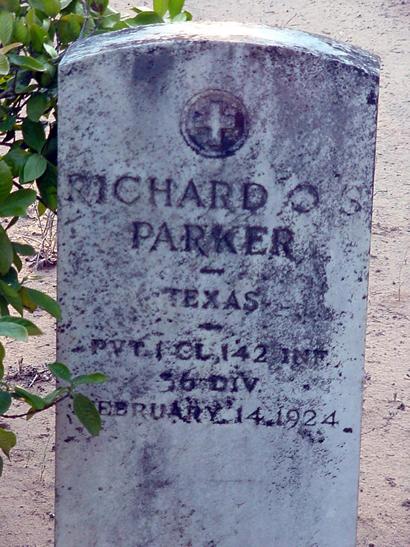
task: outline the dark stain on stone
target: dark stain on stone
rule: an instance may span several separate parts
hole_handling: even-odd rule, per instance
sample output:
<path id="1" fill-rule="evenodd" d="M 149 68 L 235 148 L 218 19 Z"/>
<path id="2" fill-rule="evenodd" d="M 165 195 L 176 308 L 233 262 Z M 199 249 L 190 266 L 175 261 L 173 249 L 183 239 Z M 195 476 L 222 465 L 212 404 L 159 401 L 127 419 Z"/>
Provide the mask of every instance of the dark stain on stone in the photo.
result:
<path id="1" fill-rule="evenodd" d="M 377 102 L 377 98 L 376 94 L 374 90 L 371 90 L 371 91 L 367 97 L 367 104 L 371 105 L 375 105 Z"/>
<path id="2" fill-rule="evenodd" d="M 68 436 L 70 437 L 66 437 L 64 440 L 65 443 L 69 443 L 73 441 L 75 441 L 75 437 L 73 436 Z"/>
<path id="3" fill-rule="evenodd" d="M 174 64 L 174 59 L 171 53 L 164 49 L 159 54 L 158 49 L 156 49 L 145 55 L 141 55 L 136 51 L 133 67 L 133 78 L 138 81 L 143 81 L 147 83 L 152 83 L 157 85 L 159 80 L 160 82 L 166 73 L 171 70 Z"/>

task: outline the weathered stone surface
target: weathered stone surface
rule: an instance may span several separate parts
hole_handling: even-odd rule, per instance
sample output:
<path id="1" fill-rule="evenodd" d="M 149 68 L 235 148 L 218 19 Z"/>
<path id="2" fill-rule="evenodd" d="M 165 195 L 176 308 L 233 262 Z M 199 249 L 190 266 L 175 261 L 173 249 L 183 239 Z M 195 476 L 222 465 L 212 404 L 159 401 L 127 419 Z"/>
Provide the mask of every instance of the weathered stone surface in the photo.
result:
<path id="1" fill-rule="evenodd" d="M 71 48 L 60 68 L 59 143 L 59 296 L 64 314 L 58 337 L 58 358 L 80 371 L 104 370 L 112 381 L 91 391 L 105 420 L 105 430 L 99 438 L 88 439 L 60 408 L 57 418 L 57 546 L 186 547 L 353 547 L 355 530 L 368 261 L 378 81 L 377 61 L 364 52 L 322 38 L 293 31 L 229 24 L 191 24 L 153 27 L 92 38 Z"/>

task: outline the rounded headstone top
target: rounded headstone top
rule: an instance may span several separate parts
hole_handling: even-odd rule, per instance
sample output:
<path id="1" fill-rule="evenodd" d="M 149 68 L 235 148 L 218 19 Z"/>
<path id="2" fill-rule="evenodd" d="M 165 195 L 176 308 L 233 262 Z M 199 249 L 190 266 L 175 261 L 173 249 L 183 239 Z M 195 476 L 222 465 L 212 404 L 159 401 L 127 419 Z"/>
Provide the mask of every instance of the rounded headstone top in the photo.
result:
<path id="1" fill-rule="evenodd" d="M 90 56 L 100 55 L 108 50 L 160 45 L 165 43 L 183 41 L 201 42 L 206 41 L 250 44 L 294 50 L 332 59 L 343 64 L 354 66 L 371 75 L 378 76 L 379 72 L 379 61 L 378 57 L 366 51 L 348 44 L 335 41 L 329 38 L 292 29 L 228 22 L 222 22 L 196 23 L 181 23 L 149 25 L 90 37 L 76 42 L 69 48 L 60 65 L 63 69 L 65 65 L 79 61 Z"/>

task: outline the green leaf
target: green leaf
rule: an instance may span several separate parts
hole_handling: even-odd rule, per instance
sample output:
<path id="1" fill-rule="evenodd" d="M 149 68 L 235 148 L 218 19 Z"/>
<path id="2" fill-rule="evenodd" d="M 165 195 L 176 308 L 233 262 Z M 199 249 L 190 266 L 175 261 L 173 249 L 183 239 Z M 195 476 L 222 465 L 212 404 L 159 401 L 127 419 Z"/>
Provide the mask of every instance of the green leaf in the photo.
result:
<path id="1" fill-rule="evenodd" d="M 41 122 L 34 122 L 29 119 L 25 119 L 22 125 L 23 138 L 25 143 L 31 148 L 37 152 L 41 152 L 46 140 L 44 128 Z"/>
<path id="2" fill-rule="evenodd" d="M 22 399 L 31 406 L 34 410 L 40 410 L 44 409 L 46 405 L 43 399 L 35 394 L 28 391 L 20 387 L 16 387 L 14 390 L 14 395 L 18 398 Z"/>
<path id="3" fill-rule="evenodd" d="M 33 323 L 27 319 L 18 317 L 10 316 L 4 316 L 0 318 L 0 325 L 3 323 L 11 323 L 23 326 L 26 330 L 29 336 L 35 336 L 43 334 L 41 330 Z"/>
<path id="4" fill-rule="evenodd" d="M 112 27 L 111 26 L 111 30 L 115 31 L 130 28 L 128 24 L 124 21 L 120 21 L 117 23 Z"/>
<path id="5" fill-rule="evenodd" d="M 182 12 L 183 7 L 185 2 L 185 0 L 169 0 L 169 7 L 168 7 L 171 18 L 175 17 Z"/>
<path id="6" fill-rule="evenodd" d="M 18 243 L 16 242 L 12 242 L 13 247 L 16 252 L 20 255 L 25 256 L 32 256 L 36 254 L 36 251 L 31 245 Z"/>
<path id="7" fill-rule="evenodd" d="M 0 448 L 7 457 L 9 458 L 9 453 L 12 448 L 16 445 L 16 437 L 14 433 L 10 431 L 8 431 L 2 428 L 0 428 Z"/>
<path id="8" fill-rule="evenodd" d="M 16 12 L 19 11 L 20 4 L 20 0 L 1 0 L 0 5 L 5 9 L 12 12 Z"/>
<path id="9" fill-rule="evenodd" d="M 5 275 L 9 270 L 12 264 L 13 260 L 13 248 L 8 236 L 4 228 L 0 224 L 0 274 Z"/>
<path id="10" fill-rule="evenodd" d="M 47 365 L 50 371 L 56 378 L 61 379 L 67 382 L 71 382 L 71 380 L 72 376 L 70 371 L 67 366 L 62 363 L 55 362 L 55 363 Z"/>
<path id="11" fill-rule="evenodd" d="M 28 421 L 34 417 L 34 416 L 38 411 L 32 407 L 31 407 L 26 414 L 26 420 Z"/>
<path id="12" fill-rule="evenodd" d="M 18 216 L 14 216 L 8 223 L 7 228 L 8 226 L 8 229 L 15 225 L 19 218 Z"/>
<path id="13" fill-rule="evenodd" d="M 185 11 L 181 13 L 172 18 L 172 23 L 183 22 L 184 22 L 188 21 L 190 16 L 189 12 Z M 191 17 L 192 19 L 192 16 Z"/>
<path id="14" fill-rule="evenodd" d="M 34 58 L 30 56 L 22 56 L 14 54 L 10 54 L 9 59 L 11 63 L 22 68 L 32 71 L 42 72 L 46 72 L 49 68 L 49 64 L 47 62 Z"/>
<path id="15" fill-rule="evenodd" d="M 63 10 L 69 6 L 74 0 L 60 0 L 61 8 L 61 10 Z"/>
<path id="16" fill-rule="evenodd" d="M 30 35 L 26 22 L 25 18 L 17 18 L 14 24 L 14 39 L 18 42 L 22 43 L 25 45 L 29 44 L 30 39 Z"/>
<path id="17" fill-rule="evenodd" d="M 23 307 L 31 312 L 31 313 L 35 311 L 38 307 L 38 305 L 33 302 L 30 298 L 28 293 L 28 289 L 24 287 L 20 290 L 20 294 L 22 301 Z"/>
<path id="18" fill-rule="evenodd" d="M 19 47 L 23 45 L 22 44 L 21 42 L 13 42 L 15 43 L 8 44 L 8 45 L 1 48 L 0 51 L 1 54 L 6 54 L 10 51 Z"/>
<path id="19" fill-rule="evenodd" d="M 137 26 L 142 25 L 164 23 L 164 21 L 156 12 L 152 11 L 144 11 L 139 14 L 134 18 L 127 21 L 130 23 Z"/>
<path id="20" fill-rule="evenodd" d="M 30 3 L 32 6 L 45 14 L 50 17 L 55 17 L 59 13 L 60 9 L 60 2 L 57 0 L 30 0 Z"/>
<path id="21" fill-rule="evenodd" d="M 12 170 L 14 176 L 18 176 L 22 168 L 27 160 L 29 153 L 21 148 L 22 141 L 17 141 L 10 149 L 4 157 L 4 159 Z"/>
<path id="22" fill-rule="evenodd" d="M 58 304 L 54 299 L 47 295 L 37 290 L 24 287 L 21 292 L 25 294 L 29 301 L 35 305 L 46 311 L 58 320 L 61 319 L 61 312 L 60 308 Z M 23 301 L 24 303 L 24 296 Z"/>
<path id="23" fill-rule="evenodd" d="M 27 341 L 28 337 L 27 330 L 23 326 L 13 323 L 8 323 L 4 322 L 0 324 L 0 336 L 6 336 L 14 339 L 18 341 Z"/>
<path id="24" fill-rule="evenodd" d="M 6 45 L 10 42 L 13 32 L 14 16 L 7 11 L 0 11 L 0 40 L 3 46 Z"/>
<path id="25" fill-rule="evenodd" d="M 154 11 L 162 17 L 164 16 L 168 9 L 168 0 L 153 0 L 153 5 Z"/>
<path id="26" fill-rule="evenodd" d="M 97 409 L 92 401 L 88 398 L 82 394 L 76 393 L 73 398 L 73 404 L 74 412 L 77 417 L 91 435 L 96 436 L 98 435 L 101 429 L 101 419 Z"/>
<path id="27" fill-rule="evenodd" d="M 52 59 L 56 59 L 58 57 L 58 53 L 54 47 L 51 44 L 45 43 L 44 42 L 43 47 L 44 49 L 47 53 Z"/>
<path id="28" fill-rule="evenodd" d="M 4 367 L 5 349 L 2 343 L 0 343 L 0 382 L 3 378 L 5 372 Z"/>
<path id="29" fill-rule="evenodd" d="M 182 12 L 171 19 L 171 22 L 174 23 L 182 22 L 186 22 L 186 18 L 184 14 Z"/>
<path id="30" fill-rule="evenodd" d="M 19 273 L 22 269 L 23 265 L 21 259 L 17 253 L 16 253 L 13 248 L 13 263 L 16 267 Z"/>
<path id="31" fill-rule="evenodd" d="M 58 162 L 57 151 L 57 139 L 58 141 L 57 127 L 55 123 L 48 127 L 50 129 L 47 140 L 43 149 L 42 154 L 53 166 L 49 165 L 46 172 L 45 176 L 52 177 L 55 182 L 55 186 L 57 186 L 57 170 L 55 166 Z"/>
<path id="32" fill-rule="evenodd" d="M 41 202 L 39 200 L 37 207 L 38 214 L 40 217 L 47 211 L 47 207 Z"/>
<path id="33" fill-rule="evenodd" d="M 5 414 L 11 406 L 12 400 L 10 393 L 2 391 L 0 391 L 0 415 Z"/>
<path id="34" fill-rule="evenodd" d="M 79 37 L 84 19 L 84 17 L 78 14 L 72 13 L 62 16 L 57 25 L 59 37 L 63 44 L 68 44 L 75 40 Z"/>
<path id="35" fill-rule="evenodd" d="M 36 86 L 30 83 L 32 79 L 32 72 L 27 70 L 18 70 L 15 80 L 15 90 L 17 94 L 24 93 L 29 93 L 34 90 Z"/>
<path id="36" fill-rule="evenodd" d="M 72 385 L 73 387 L 77 387 L 78 385 L 103 383 L 107 381 L 108 377 L 104 374 L 99 372 L 95 372 L 90 374 L 77 376 L 72 381 Z"/>
<path id="37" fill-rule="evenodd" d="M 7 132 L 11 130 L 16 122 L 16 117 L 8 114 L 5 114 L 7 115 L 3 117 L 0 122 L 0 131 L 3 132 Z"/>
<path id="38" fill-rule="evenodd" d="M 49 163 L 48 163 L 46 171 L 37 181 L 37 185 L 40 195 L 42 199 L 49 209 L 55 212 L 57 209 L 57 170 L 55 166 Z"/>
<path id="39" fill-rule="evenodd" d="M 31 8 L 27 10 L 25 18 L 29 26 L 30 26 L 38 22 L 40 22 L 40 20 L 36 11 L 34 8 L 30 7 Z"/>
<path id="40" fill-rule="evenodd" d="M 23 184 L 34 180 L 42 176 L 45 172 L 47 168 L 47 160 L 40 154 L 31 154 L 25 163 L 24 167 L 21 181 Z"/>
<path id="41" fill-rule="evenodd" d="M 69 388 L 65 387 L 60 387 L 55 390 L 44 397 L 43 398 L 44 403 L 45 401 L 46 407 L 50 406 L 61 397 L 62 394 L 68 393 Z"/>
<path id="42" fill-rule="evenodd" d="M 34 122 L 38 122 L 41 117 L 47 109 L 48 105 L 49 105 L 49 101 L 47 97 L 44 93 L 39 93 L 37 94 L 33 94 L 30 98 L 27 104 L 27 115 L 30 120 Z"/>
<path id="43" fill-rule="evenodd" d="M 6 283 L 2 280 L 0 280 L 0 292 L 7 302 L 17 311 L 22 315 L 23 311 L 23 307 L 22 300 L 18 292 L 12 287 Z M 27 333 L 26 329 L 23 330 Z M 7 323 L 8 326 L 10 326 L 10 324 Z M 0 327 L 2 324 L 0 322 Z"/>
<path id="44" fill-rule="evenodd" d="M 9 315 L 9 311 L 7 302 L 1 295 L 0 298 L 0 316 L 5 315 Z"/>
<path id="45" fill-rule="evenodd" d="M 6 217 L 13 216 L 24 216 L 26 213 L 27 207 L 33 203 L 36 199 L 36 195 L 35 191 L 26 189 L 28 190 L 22 189 L 24 190 L 18 190 L 10 194 L 8 198 L 4 203 L 0 203 L 0 216 Z"/>
<path id="46" fill-rule="evenodd" d="M 100 21 L 100 27 L 104 29 L 114 29 L 119 22 L 120 24 L 121 16 L 119 13 L 113 13 L 115 14 L 110 14 L 101 18 Z"/>
<path id="47" fill-rule="evenodd" d="M 5 282 L 9 285 L 11 285 L 16 291 L 20 290 L 21 286 L 18 280 L 18 275 L 17 271 L 13 268 L 10 268 L 6 275 L 3 276 L 2 279 Z"/>
<path id="48" fill-rule="evenodd" d="M 46 42 L 49 40 L 49 36 L 45 28 L 37 24 L 31 24 L 30 29 L 31 45 L 33 50 L 38 53 L 42 53 L 44 44 Z"/>
<path id="49" fill-rule="evenodd" d="M 4 160 L 0 160 L 0 202 L 4 202 L 4 201 L 10 193 L 12 188 L 12 182 L 13 176 L 10 168 L 8 164 Z"/>
<path id="50" fill-rule="evenodd" d="M 5 75 L 9 74 L 10 68 L 10 64 L 6 55 L 2 53 L 0 55 L 0 75 L 4 76 Z"/>

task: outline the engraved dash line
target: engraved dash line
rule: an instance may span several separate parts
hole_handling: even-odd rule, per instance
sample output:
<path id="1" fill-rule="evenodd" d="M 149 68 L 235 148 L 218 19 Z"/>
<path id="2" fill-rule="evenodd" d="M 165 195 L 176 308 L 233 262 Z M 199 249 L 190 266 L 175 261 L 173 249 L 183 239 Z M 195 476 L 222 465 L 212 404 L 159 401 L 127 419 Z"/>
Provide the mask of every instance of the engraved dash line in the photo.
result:
<path id="1" fill-rule="evenodd" d="M 216 268 L 212 268 L 204 267 L 200 269 L 200 273 L 205 274 L 210 274 L 223 275 L 225 271 L 224 268 L 219 268 L 221 269 Z"/>
<path id="2" fill-rule="evenodd" d="M 213 331 L 220 331 L 223 329 L 223 325 L 222 325 L 215 323 L 203 323 L 198 325 L 198 328 L 201 329 L 209 331 L 215 330 Z"/>

